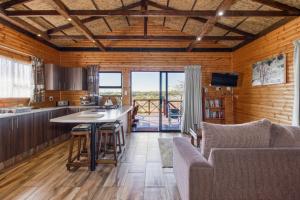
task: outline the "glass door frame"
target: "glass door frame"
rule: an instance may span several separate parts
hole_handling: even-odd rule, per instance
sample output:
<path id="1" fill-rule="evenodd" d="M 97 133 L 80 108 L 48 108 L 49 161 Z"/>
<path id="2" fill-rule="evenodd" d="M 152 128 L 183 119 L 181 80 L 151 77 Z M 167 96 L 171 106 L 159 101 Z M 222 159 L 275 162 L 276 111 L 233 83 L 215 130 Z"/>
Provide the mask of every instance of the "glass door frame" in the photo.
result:
<path id="1" fill-rule="evenodd" d="M 162 112 L 163 104 L 162 83 L 163 79 L 162 78 L 162 74 L 165 73 L 166 73 L 166 78 L 165 82 L 166 86 L 166 99 L 168 99 L 168 73 L 183 73 L 185 72 L 180 70 L 178 71 L 161 71 L 151 70 L 147 71 L 141 70 L 131 70 L 130 73 L 130 101 L 132 105 L 133 100 L 132 93 L 133 95 L 132 88 L 132 84 L 133 82 L 132 77 L 132 73 L 137 72 L 155 72 L 159 73 L 159 126 L 157 131 L 150 131 L 153 132 L 180 132 L 180 130 L 166 130 L 162 129 Z M 146 131 L 133 131 L 136 132 L 150 132 L 145 130 Z"/>
<path id="2" fill-rule="evenodd" d="M 179 132 L 182 130 L 173 130 L 163 129 L 162 123 L 163 119 L 163 115 L 162 117 L 163 111 L 162 113 L 163 105 L 163 96 L 167 97 L 166 98 L 167 103 L 168 105 L 169 87 L 169 81 L 168 74 L 173 73 L 184 73 L 184 71 L 160 71 L 160 86 L 159 93 L 160 95 L 159 100 L 160 104 L 159 109 L 159 132 Z M 163 95 L 163 73 L 165 73 L 166 74 L 165 79 L 165 95 Z"/>

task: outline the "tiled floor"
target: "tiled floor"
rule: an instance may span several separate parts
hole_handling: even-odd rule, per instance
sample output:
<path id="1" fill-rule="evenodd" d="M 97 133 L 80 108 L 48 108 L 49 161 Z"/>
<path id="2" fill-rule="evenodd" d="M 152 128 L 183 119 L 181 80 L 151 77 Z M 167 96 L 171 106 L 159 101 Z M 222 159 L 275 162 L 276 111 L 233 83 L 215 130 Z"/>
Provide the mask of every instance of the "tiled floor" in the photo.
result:
<path id="1" fill-rule="evenodd" d="M 0 199 L 30 199 L 34 200 L 57 199 L 98 199 L 109 200 L 113 199 L 130 200 L 138 199 L 151 200 L 160 200 L 158 199 L 173 200 L 180 199 L 172 169 L 162 169 L 161 164 L 160 156 L 157 138 L 162 137 L 169 137 L 180 136 L 180 134 L 172 133 L 132 133 L 128 140 L 128 144 L 126 152 L 123 156 L 121 162 L 117 168 L 112 165 L 98 165 L 96 172 L 90 172 L 85 168 L 81 168 L 74 172 L 67 171 L 65 166 L 67 157 L 68 147 L 68 143 L 66 142 L 47 150 L 9 170 L 0 172 Z"/>

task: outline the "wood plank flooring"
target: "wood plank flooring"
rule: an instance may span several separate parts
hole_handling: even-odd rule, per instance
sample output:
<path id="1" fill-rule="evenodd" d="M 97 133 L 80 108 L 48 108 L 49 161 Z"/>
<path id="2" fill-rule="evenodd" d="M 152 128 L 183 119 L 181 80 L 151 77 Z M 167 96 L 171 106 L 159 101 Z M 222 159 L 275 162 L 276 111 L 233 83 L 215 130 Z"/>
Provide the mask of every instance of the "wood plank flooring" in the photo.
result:
<path id="1" fill-rule="evenodd" d="M 67 158 L 68 146 L 68 142 L 65 142 L 45 151 L 26 161 L 8 170 L 0 172 L 0 199 L 15 199 L 38 200 L 55 199 L 59 200 L 64 199 L 94 199 L 113 200 L 111 199 L 130 200 L 140 199 L 147 200 L 175 200 L 180 199 L 172 169 L 163 169 L 161 166 L 160 154 L 157 139 L 160 137 L 169 137 L 180 136 L 180 134 L 170 133 L 133 133 L 127 140 L 128 145 L 126 151 L 121 160 L 121 162 L 117 168 L 112 165 L 98 165 L 96 172 L 90 172 L 85 168 L 81 168 L 74 172 L 67 171 L 65 166 Z"/>

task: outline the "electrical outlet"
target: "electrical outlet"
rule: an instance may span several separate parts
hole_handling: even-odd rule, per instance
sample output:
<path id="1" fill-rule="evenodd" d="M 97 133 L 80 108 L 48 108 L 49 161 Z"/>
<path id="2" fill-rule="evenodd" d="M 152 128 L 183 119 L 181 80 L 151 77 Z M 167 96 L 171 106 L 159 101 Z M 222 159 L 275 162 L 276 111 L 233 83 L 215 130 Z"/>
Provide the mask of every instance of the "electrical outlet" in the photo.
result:
<path id="1" fill-rule="evenodd" d="M 49 100 L 51 103 L 54 99 L 53 96 L 49 96 Z"/>

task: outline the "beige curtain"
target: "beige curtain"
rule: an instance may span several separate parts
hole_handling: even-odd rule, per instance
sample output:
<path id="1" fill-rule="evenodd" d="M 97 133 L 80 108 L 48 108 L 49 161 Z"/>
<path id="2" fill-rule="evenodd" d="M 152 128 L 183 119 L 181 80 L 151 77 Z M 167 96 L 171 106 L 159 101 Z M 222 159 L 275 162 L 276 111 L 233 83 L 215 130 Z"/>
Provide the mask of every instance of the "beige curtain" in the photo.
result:
<path id="1" fill-rule="evenodd" d="M 202 100 L 201 87 L 202 89 L 201 82 L 202 82 L 201 77 L 201 66 L 190 66 L 185 68 L 185 81 L 184 90 L 183 111 L 183 119 L 181 131 L 184 133 L 188 133 L 191 127 L 193 129 L 196 124 L 199 127 L 202 120 Z"/>
<path id="2" fill-rule="evenodd" d="M 292 125 L 297 126 L 299 126 L 300 124 L 300 84 L 300 40 L 298 40 L 294 42 L 294 82 L 294 101 L 293 112 Z"/>
<path id="3" fill-rule="evenodd" d="M 42 59 L 34 57 L 32 57 L 32 64 L 33 82 L 33 94 L 31 100 L 32 103 L 37 103 L 44 102 L 45 100 L 45 87 L 44 68 L 44 64 Z"/>

